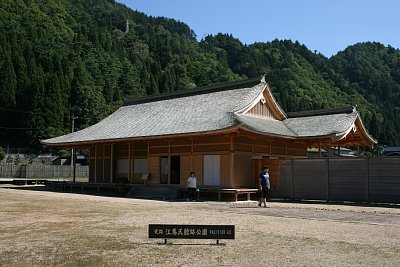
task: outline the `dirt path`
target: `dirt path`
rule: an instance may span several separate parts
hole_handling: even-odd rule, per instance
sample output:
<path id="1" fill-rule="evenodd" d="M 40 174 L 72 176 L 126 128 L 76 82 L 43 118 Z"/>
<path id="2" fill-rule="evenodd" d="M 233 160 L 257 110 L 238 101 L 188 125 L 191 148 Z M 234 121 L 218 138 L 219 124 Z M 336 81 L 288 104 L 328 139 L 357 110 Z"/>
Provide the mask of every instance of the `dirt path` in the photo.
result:
<path id="1" fill-rule="evenodd" d="M 274 202 L 270 203 L 270 208 L 258 208 L 255 202 L 226 203 L 222 202 L 168 202 L 50 192 L 7 189 L 0 189 L 0 266 L 182 266 L 279 266 L 283 265 L 308 266 L 400 266 L 400 209 L 394 208 L 366 207 L 335 205 L 284 203 Z M 192 224 L 234 224 L 236 228 L 236 239 L 232 241 L 224 241 L 225 245 L 216 247 L 212 240 L 172 240 L 168 246 L 157 244 L 163 240 L 151 240 L 147 238 L 147 228 L 149 223 Z"/>
<path id="2" fill-rule="evenodd" d="M 333 205 L 323 204 L 285 203 L 273 202 L 269 203 L 269 209 L 258 208 L 254 203 L 249 203 L 243 202 L 238 204 L 229 206 L 229 203 L 225 203 L 221 206 L 214 204 L 213 208 L 223 211 L 228 209 L 235 210 L 236 213 L 252 214 L 276 217 L 322 221 L 338 221 L 352 223 L 372 224 L 379 225 L 400 225 L 400 208 L 384 208 L 356 206 Z"/>

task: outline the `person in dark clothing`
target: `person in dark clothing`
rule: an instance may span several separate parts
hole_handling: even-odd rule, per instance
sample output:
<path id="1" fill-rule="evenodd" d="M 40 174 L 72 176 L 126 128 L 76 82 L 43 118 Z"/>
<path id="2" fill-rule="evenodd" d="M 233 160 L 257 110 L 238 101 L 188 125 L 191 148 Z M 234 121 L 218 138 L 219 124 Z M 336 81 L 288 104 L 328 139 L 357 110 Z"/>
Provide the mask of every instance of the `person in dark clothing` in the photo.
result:
<path id="1" fill-rule="evenodd" d="M 259 186 L 261 190 L 261 195 L 260 200 L 258 204 L 258 206 L 262 206 L 263 203 L 264 207 L 267 207 L 266 201 L 267 199 L 268 193 L 270 189 L 269 173 L 269 169 L 268 165 L 263 167 L 263 171 L 264 172 L 260 173 L 259 180 Z"/>

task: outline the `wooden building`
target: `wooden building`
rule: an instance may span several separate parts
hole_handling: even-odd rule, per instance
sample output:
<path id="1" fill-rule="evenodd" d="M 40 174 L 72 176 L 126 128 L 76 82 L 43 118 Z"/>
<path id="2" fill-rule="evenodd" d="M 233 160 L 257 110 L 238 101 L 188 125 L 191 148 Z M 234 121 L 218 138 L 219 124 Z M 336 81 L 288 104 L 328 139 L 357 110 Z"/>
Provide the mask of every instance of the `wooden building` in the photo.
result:
<path id="1" fill-rule="evenodd" d="M 359 114 L 354 107 L 286 114 L 275 100 L 264 78 L 261 78 L 205 87 L 192 90 L 163 95 L 152 96 L 125 102 L 124 106 L 98 123 L 82 130 L 65 135 L 41 141 L 46 146 L 78 148 L 86 147 L 90 149 L 90 182 L 112 183 L 121 178 L 126 178 L 132 183 L 141 183 L 142 174 L 150 174 L 148 184 L 185 185 L 189 172 L 194 171 L 200 187 L 235 188 L 253 188 L 258 184 L 256 174 L 261 161 L 266 159 L 307 157 L 307 147 L 352 146 L 370 146 L 377 142 L 368 134 L 364 127 Z"/>

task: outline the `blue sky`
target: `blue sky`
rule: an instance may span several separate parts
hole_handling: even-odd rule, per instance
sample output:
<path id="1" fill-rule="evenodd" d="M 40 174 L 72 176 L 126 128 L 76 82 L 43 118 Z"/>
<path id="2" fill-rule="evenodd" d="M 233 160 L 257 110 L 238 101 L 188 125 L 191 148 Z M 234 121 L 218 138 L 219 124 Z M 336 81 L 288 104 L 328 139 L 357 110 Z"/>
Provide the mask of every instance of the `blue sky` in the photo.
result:
<path id="1" fill-rule="evenodd" d="M 400 48 L 400 0 L 274 0 L 150 0 L 116 0 L 133 9 L 152 16 L 161 16 L 175 19 L 188 24 L 190 28 L 194 30 L 199 40 L 208 34 L 229 33 L 248 45 L 257 42 L 266 42 L 276 39 L 287 39 L 296 40 L 305 45 L 312 51 L 317 51 L 329 57 L 344 49 L 348 46 L 359 42 L 374 41 Z"/>

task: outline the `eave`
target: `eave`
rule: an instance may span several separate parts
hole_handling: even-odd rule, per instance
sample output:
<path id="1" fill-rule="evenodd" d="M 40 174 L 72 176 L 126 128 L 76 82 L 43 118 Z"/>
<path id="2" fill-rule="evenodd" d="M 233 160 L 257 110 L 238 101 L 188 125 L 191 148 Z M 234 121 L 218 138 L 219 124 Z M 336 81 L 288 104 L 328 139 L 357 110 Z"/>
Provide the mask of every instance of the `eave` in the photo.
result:
<path id="1" fill-rule="evenodd" d="M 148 136 L 123 138 L 113 139 L 94 140 L 77 142 L 53 143 L 55 144 L 41 142 L 43 146 L 48 147 L 61 147 L 65 148 L 78 147 L 83 147 L 93 145 L 116 143 L 128 142 L 147 141 L 161 139 L 165 139 L 188 138 L 192 138 L 201 137 L 209 135 L 219 135 L 232 134 L 237 132 L 239 128 L 236 126 L 231 127 L 219 130 L 193 133 L 176 134 L 168 135 Z"/>
<path id="2" fill-rule="evenodd" d="M 351 127 L 346 131 L 342 133 L 337 133 L 333 139 L 335 141 L 339 143 L 347 142 L 353 143 L 353 146 L 371 146 L 377 143 L 377 140 L 372 137 L 367 131 L 364 126 L 360 117 L 359 113 L 357 111 L 357 114 Z"/>

